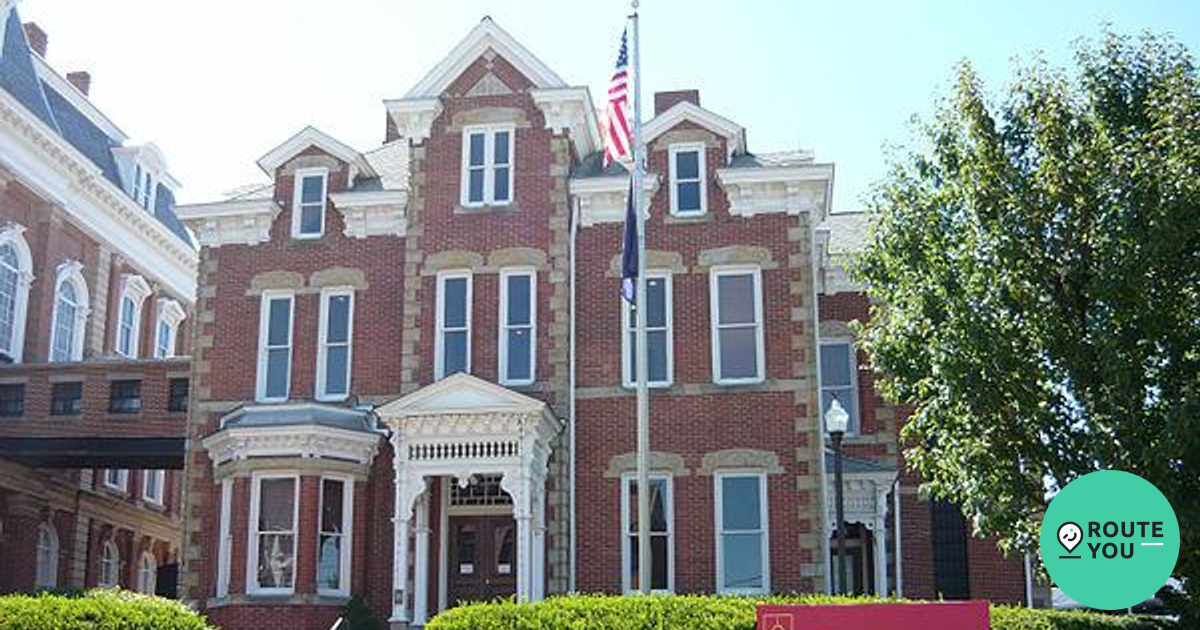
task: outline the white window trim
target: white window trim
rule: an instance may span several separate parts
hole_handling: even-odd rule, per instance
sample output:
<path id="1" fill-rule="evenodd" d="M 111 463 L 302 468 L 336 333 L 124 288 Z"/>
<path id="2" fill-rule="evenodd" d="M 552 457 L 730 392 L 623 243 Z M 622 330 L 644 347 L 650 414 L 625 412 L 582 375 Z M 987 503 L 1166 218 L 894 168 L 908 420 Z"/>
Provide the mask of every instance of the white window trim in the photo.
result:
<path id="1" fill-rule="evenodd" d="M 90 313 L 90 294 L 88 290 L 87 283 L 82 273 L 82 264 L 77 261 L 67 261 L 58 266 L 56 281 L 53 296 L 52 316 L 49 348 L 47 349 L 48 361 L 53 362 L 59 361 L 68 362 L 81 361 L 83 357 L 84 339 L 87 319 Z M 61 286 L 65 283 L 70 283 L 75 287 L 77 300 L 71 352 L 70 357 L 65 360 L 56 360 L 54 356 L 55 336 L 58 326 L 59 313 L 58 304 L 58 297 Z"/>
<path id="2" fill-rule="evenodd" d="M 337 481 L 343 483 L 342 529 L 340 551 L 339 583 L 340 589 L 327 589 L 320 586 L 318 573 L 318 594 L 323 595 L 341 597 L 349 596 L 352 571 L 353 539 L 353 517 L 354 477 L 342 475 L 325 475 L 320 477 L 317 531 L 317 545 L 316 572 L 320 570 L 319 564 L 320 556 L 320 539 L 323 534 L 321 527 L 321 516 L 323 512 L 323 485 L 326 480 Z"/>
<path id="3" fill-rule="evenodd" d="M 761 268 L 757 266 L 738 265 L 713 267 L 710 272 L 710 322 L 711 364 L 713 383 L 720 385 L 732 385 L 755 384 L 764 382 L 766 377 L 765 342 L 765 323 L 763 315 L 763 290 Z M 718 280 L 723 275 L 742 275 L 752 273 L 755 296 L 756 346 L 756 376 L 743 378 L 722 378 L 720 369 L 721 363 L 721 351 L 720 338 Z"/>
<path id="4" fill-rule="evenodd" d="M 820 358 L 820 352 L 825 346 L 848 345 L 849 349 L 850 391 L 851 401 L 855 412 L 847 428 L 846 435 L 858 435 L 861 430 L 861 409 L 859 396 L 857 374 L 858 376 L 857 353 L 853 339 L 846 337 L 836 337 L 820 339 L 818 351 L 818 362 Z M 823 383 L 819 383 L 819 389 L 822 402 L 826 389 L 835 389 L 827 386 Z M 824 411 L 822 406 L 822 419 L 824 416 Z M 822 378 L 826 378 L 823 371 Z"/>
<path id="5" fill-rule="evenodd" d="M 156 322 L 154 340 L 155 349 L 154 356 L 161 359 L 171 358 L 177 355 L 178 333 L 179 327 L 186 317 L 186 313 L 180 304 L 175 300 L 168 298 L 158 298 L 157 303 L 158 314 Z M 159 330 L 165 324 L 169 330 L 169 344 L 168 351 L 164 354 L 159 344 Z"/>
<path id="6" fill-rule="evenodd" d="M 113 490 L 124 493 L 128 493 L 129 477 L 129 469 L 116 469 L 110 468 L 104 470 L 102 477 L 102 482 L 104 487 Z M 109 473 L 115 471 L 117 474 L 117 483 L 110 482 Z"/>
<path id="7" fill-rule="evenodd" d="M 38 538 L 36 552 L 35 587 L 47 589 L 58 588 L 58 570 L 59 540 L 56 529 L 50 523 L 41 523 L 38 528 Z M 42 534 L 48 534 L 49 546 L 49 565 L 42 564 Z"/>
<path id="8" fill-rule="evenodd" d="M 257 595 L 289 595 L 295 592 L 295 586 L 298 579 L 298 541 L 300 536 L 299 511 L 301 477 L 293 472 L 286 474 L 256 474 L 252 476 L 250 515 L 248 526 L 248 552 L 246 574 L 246 594 Z M 293 521 L 292 525 L 293 547 L 292 587 L 260 587 L 258 583 L 258 569 L 259 533 L 257 525 L 259 521 L 261 482 L 272 479 L 291 479 L 293 483 Z"/>
<path id="9" fill-rule="evenodd" d="M 153 505 L 160 506 L 164 505 L 166 477 L 166 471 L 161 469 L 154 469 L 152 470 L 144 470 L 142 474 L 143 482 L 143 499 Z M 157 495 L 151 493 L 150 479 L 157 479 Z"/>
<path id="10" fill-rule="evenodd" d="M 32 271 L 32 253 L 23 235 L 25 227 L 15 223 L 10 223 L 0 230 L 0 245 L 8 245 L 12 247 L 17 259 L 17 285 L 15 289 L 13 313 L 13 326 L 11 344 L 8 354 L 15 364 L 22 362 L 26 329 L 30 285 L 34 278 Z M 0 29 L 0 35 L 4 30 Z"/>
<path id="11" fill-rule="evenodd" d="M 292 357 L 294 345 L 295 301 L 295 294 L 290 291 L 266 291 L 261 296 L 260 307 L 259 342 L 256 381 L 256 401 L 261 402 L 285 402 L 290 397 L 290 384 L 292 372 Z M 272 300 L 285 298 L 289 301 L 288 340 L 288 366 L 286 378 L 287 389 L 284 396 L 269 397 L 266 395 L 268 358 L 269 307 Z"/>
<path id="12" fill-rule="evenodd" d="M 124 274 L 121 279 L 120 296 L 118 301 L 116 334 L 114 340 L 114 351 L 120 356 L 136 359 L 139 355 L 143 306 L 145 301 L 152 293 L 152 289 L 142 276 L 134 274 Z M 124 309 L 127 299 L 132 305 L 132 315 L 129 348 L 121 348 L 121 338 Z"/>
<path id="13" fill-rule="evenodd" d="M 120 551 L 117 545 L 110 539 L 103 544 L 101 555 L 98 585 L 103 588 L 115 588 L 120 586 L 120 570 L 121 566 Z M 106 572 L 111 565 L 115 574 L 110 581 Z M 110 563 L 107 561 L 110 555 L 116 562 Z"/>
<path id="14" fill-rule="evenodd" d="M 670 211 L 673 216 L 690 217 L 701 216 L 707 214 L 707 184 L 706 161 L 706 144 L 692 142 L 671 144 L 668 149 L 669 158 L 670 202 Z M 678 179 L 676 171 L 676 155 L 682 152 L 698 152 L 698 176 L 700 209 L 681 211 L 678 207 L 678 194 L 677 189 Z"/>
<path id="15" fill-rule="evenodd" d="M 466 357 L 464 373 L 471 373 L 473 302 L 473 279 L 472 274 L 469 270 L 439 271 L 436 281 L 435 344 L 435 380 L 445 379 L 444 350 L 444 331 L 445 282 L 449 279 L 466 278 L 465 303 Z"/>
<path id="16" fill-rule="evenodd" d="M 150 551 L 144 551 L 139 560 L 137 568 L 136 590 L 144 594 L 153 595 L 156 589 L 156 583 L 157 561 Z"/>
<path id="17" fill-rule="evenodd" d="M 316 372 L 317 378 L 317 390 L 316 399 L 323 401 L 338 401 L 347 399 L 352 388 L 353 361 L 354 319 L 355 293 L 354 289 L 349 287 L 325 288 L 320 295 L 320 305 L 317 360 Z M 330 298 L 339 296 L 348 296 L 349 300 L 347 316 L 347 323 L 346 392 L 338 394 L 331 394 L 327 392 L 328 378 L 326 361 L 328 349 L 327 334 L 329 302 Z"/>
<path id="18" fill-rule="evenodd" d="M 673 340 L 674 336 L 673 321 L 673 281 L 671 272 L 667 270 L 648 270 L 646 273 L 647 279 L 657 278 L 665 280 L 665 300 L 666 317 L 665 321 L 667 337 L 666 344 L 666 380 L 662 381 L 647 380 L 647 386 L 653 388 L 670 388 L 673 384 L 673 361 L 674 347 Z M 636 383 L 633 378 L 633 371 L 630 366 L 632 358 L 633 345 L 630 341 L 630 336 L 635 330 L 636 326 L 630 325 L 630 316 L 633 311 L 632 306 L 625 299 L 620 299 L 622 306 L 622 378 L 623 386 L 629 388 L 636 387 Z"/>
<path id="19" fill-rule="evenodd" d="M 233 480 L 230 476 L 221 480 L 221 507 L 219 525 L 217 582 L 216 587 L 216 598 L 223 598 L 228 596 L 231 576 L 232 543 L 231 513 L 232 509 Z"/>
<path id="20" fill-rule="evenodd" d="M 637 477 L 633 474 L 623 474 L 621 478 L 621 513 L 620 517 L 621 533 L 621 560 L 622 590 L 625 594 L 634 592 L 631 576 L 630 556 L 632 549 L 628 528 L 632 523 L 632 517 L 638 507 L 631 504 L 630 482 L 636 483 Z M 654 593 L 675 593 L 675 542 L 674 511 L 675 495 L 673 477 L 670 473 L 652 472 L 649 476 L 650 481 L 664 480 L 667 496 L 667 576 L 668 586 L 667 590 L 655 589 Z"/>
<path id="21" fill-rule="evenodd" d="M 537 270 L 531 267 L 503 268 L 500 273 L 498 328 L 499 347 L 498 352 L 498 366 L 499 382 L 504 385 L 522 386 L 531 384 L 536 380 L 537 368 L 537 321 L 538 317 L 537 300 Z M 508 376 L 508 330 L 510 326 L 507 321 L 508 309 L 508 279 L 515 276 L 525 276 L 530 278 L 530 325 L 530 374 L 528 379 L 513 379 Z"/>
<path id="22" fill-rule="evenodd" d="M 714 529 L 716 541 L 716 585 L 718 594 L 762 594 L 771 592 L 770 555 L 769 487 L 767 474 L 760 470 L 723 469 L 714 472 Z M 758 477 L 760 486 L 760 520 L 762 532 L 762 563 L 763 585 L 760 589 L 747 589 L 725 588 L 724 580 L 723 536 L 724 532 L 723 513 L 723 480 L 727 477 Z"/>
<path id="23" fill-rule="evenodd" d="M 328 187 L 329 173 L 327 168 L 305 168 L 296 170 L 294 174 L 291 220 L 291 238 L 296 239 L 318 239 L 324 236 L 325 231 L 328 200 Z M 320 176 L 322 184 L 322 204 L 320 216 L 320 230 L 316 233 L 301 233 L 302 185 L 306 177 Z"/>
<path id="24" fill-rule="evenodd" d="M 515 194 L 513 187 L 515 166 L 515 125 L 509 124 L 468 125 L 462 129 L 462 155 L 460 172 L 460 202 L 463 207 L 477 208 L 491 206 L 507 206 L 512 204 Z M 470 135 L 484 133 L 484 160 L 483 164 L 484 180 L 482 201 L 475 202 L 469 201 L 470 143 Z M 496 132 L 509 132 L 508 188 L 508 199 L 500 201 L 495 200 L 495 172 L 496 166 L 494 153 Z"/>

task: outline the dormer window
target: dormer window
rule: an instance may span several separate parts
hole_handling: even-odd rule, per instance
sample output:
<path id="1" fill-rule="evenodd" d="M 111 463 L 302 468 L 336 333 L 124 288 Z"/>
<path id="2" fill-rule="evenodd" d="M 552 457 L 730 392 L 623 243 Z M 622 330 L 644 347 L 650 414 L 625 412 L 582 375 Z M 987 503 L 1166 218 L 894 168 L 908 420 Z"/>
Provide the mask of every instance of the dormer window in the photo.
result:
<path id="1" fill-rule="evenodd" d="M 324 169 L 301 169 L 296 172 L 292 208 L 292 237 L 299 239 L 319 238 L 323 235 L 325 219 L 328 171 Z"/>
<path id="2" fill-rule="evenodd" d="M 680 216 L 694 216 L 703 215 L 707 209 L 705 154 L 705 145 L 696 143 L 670 145 L 669 151 L 669 162 L 671 213 Z"/>
<path id="3" fill-rule="evenodd" d="M 153 210 L 156 197 L 156 183 L 150 170 L 146 168 L 140 163 L 135 163 L 132 183 L 131 196 L 138 205 L 149 211 Z"/>
<path id="4" fill-rule="evenodd" d="M 487 125 L 483 126 L 469 126 L 463 129 L 461 204 L 467 207 L 478 207 L 492 205 L 508 205 L 512 200 L 513 172 L 512 166 L 514 130 L 513 125 Z"/>

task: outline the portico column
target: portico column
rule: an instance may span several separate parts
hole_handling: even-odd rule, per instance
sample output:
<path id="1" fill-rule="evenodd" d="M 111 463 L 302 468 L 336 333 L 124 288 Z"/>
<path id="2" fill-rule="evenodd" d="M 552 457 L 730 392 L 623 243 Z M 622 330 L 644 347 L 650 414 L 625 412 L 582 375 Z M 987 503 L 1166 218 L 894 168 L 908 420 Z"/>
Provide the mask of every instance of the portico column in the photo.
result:
<path id="1" fill-rule="evenodd" d="M 885 597 L 887 593 L 887 556 L 886 533 L 886 521 L 882 515 L 877 515 L 874 522 L 874 528 L 872 532 L 874 552 L 875 593 Z"/>
<path id="2" fill-rule="evenodd" d="M 409 619 L 407 605 L 408 553 L 411 506 L 405 462 L 401 456 L 402 448 L 397 439 L 393 437 L 394 461 L 394 471 L 393 562 L 392 614 L 389 620 L 394 626 L 407 626 Z"/>
<path id="3" fill-rule="evenodd" d="M 413 625 L 424 626 L 427 619 L 429 553 L 429 539 L 431 532 L 429 521 L 429 492 L 425 492 L 418 500 L 416 507 L 416 533 L 413 620 Z"/>
<path id="4" fill-rule="evenodd" d="M 530 597 L 532 601 L 542 601 L 545 596 L 545 534 L 546 530 L 545 519 L 545 497 L 544 480 L 539 480 L 534 482 L 532 490 L 532 541 L 531 566 L 531 590 Z"/>
<path id="5" fill-rule="evenodd" d="M 517 473 L 515 476 L 506 472 L 501 480 L 501 485 L 513 500 L 513 514 L 516 525 L 516 588 L 517 602 L 527 602 L 531 600 L 532 588 L 531 589 L 533 556 L 532 551 L 532 483 L 528 474 Z"/>

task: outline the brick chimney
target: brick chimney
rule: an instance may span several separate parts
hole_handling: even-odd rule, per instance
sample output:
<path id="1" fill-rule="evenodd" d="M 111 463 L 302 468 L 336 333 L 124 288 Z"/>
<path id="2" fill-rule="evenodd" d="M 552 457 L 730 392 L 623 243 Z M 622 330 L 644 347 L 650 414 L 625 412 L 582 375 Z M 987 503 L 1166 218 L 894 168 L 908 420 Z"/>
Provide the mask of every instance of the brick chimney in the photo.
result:
<path id="1" fill-rule="evenodd" d="M 666 111 L 675 105 L 680 102 L 689 102 L 700 107 L 700 99 L 699 90 L 694 89 L 656 92 L 654 96 L 655 114 L 656 116 Z"/>
<path id="2" fill-rule="evenodd" d="M 89 94 L 91 79 L 90 73 L 86 71 L 76 71 L 67 73 L 66 79 L 79 91 L 85 96 Z"/>
<path id="3" fill-rule="evenodd" d="M 28 22 L 23 25 L 30 48 L 39 55 L 45 59 L 48 43 L 48 37 L 45 31 L 40 28 L 35 22 Z"/>

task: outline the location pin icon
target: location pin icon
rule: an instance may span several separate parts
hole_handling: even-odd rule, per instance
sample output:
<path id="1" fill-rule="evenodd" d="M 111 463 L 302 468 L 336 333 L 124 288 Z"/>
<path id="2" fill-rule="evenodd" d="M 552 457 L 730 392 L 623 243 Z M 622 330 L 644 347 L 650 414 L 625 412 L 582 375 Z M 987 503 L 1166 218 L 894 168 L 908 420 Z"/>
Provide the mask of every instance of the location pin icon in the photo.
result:
<path id="1" fill-rule="evenodd" d="M 1067 551 L 1067 553 L 1071 553 L 1078 547 L 1082 540 L 1082 530 L 1078 524 L 1071 522 L 1064 522 L 1059 528 L 1057 532 L 1057 537 L 1059 542 Z"/>

